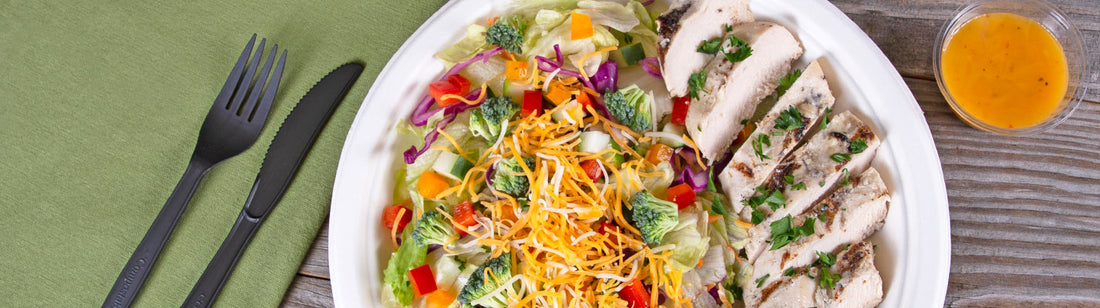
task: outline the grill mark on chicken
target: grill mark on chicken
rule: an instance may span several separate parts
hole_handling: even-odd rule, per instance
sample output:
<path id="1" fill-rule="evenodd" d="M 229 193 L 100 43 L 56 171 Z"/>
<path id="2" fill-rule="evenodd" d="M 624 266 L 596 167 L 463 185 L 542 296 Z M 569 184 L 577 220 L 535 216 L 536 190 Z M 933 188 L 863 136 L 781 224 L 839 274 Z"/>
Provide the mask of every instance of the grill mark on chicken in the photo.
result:
<path id="1" fill-rule="evenodd" d="M 681 6 L 671 9 L 664 14 L 657 17 L 656 20 L 659 38 L 658 43 L 658 47 L 659 57 L 663 59 L 669 46 L 672 37 L 679 29 L 681 25 L 681 20 L 684 14 L 693 6 L 694 2 L 684 2 Z"/>
<path id="2" fill-rule="evenodd" d="M 773 282 L 761 290 L 761 300 L 758 302 L 761 303 L 766 302 L 775 290 L 777 290 L 782 284 L 777 282 Z"/>
<path id="3" fill-rule="evenodd" d="M 855 137 L 852 139 L 863 139 L 867 141 L 873 140 L 875 137 L 875 135 L 868 125 L 861 125 L 857 130 Z"/>
<path id="4" fill-rule="evenodd" d="M 783 176 L 789 175 L 792 171 L 800 168 L 802 165 L 795 161 L 792 161 L 780 164 L 775 170 L 773 174 L 770 178 L 764 185 L 765 189 L 772 190 L 785 191 L 787 184 Z"/>
<path id="5" fill-rule="evenodd" d="M 754 174 L 751 168 L 742 162 L 743 163 L 738 163 L 737 165 L 733 166 L 735 170 L 739 171 L 740 172 L 747 177 L 751 177 L 750 178 L 754 176 Z"/>
<path id="6" fill-rule="evenodd" d="M 866 248 L 862 245 L 868 245 L 867 242 L 859 242 L 842 254 L 838 258 L 837 266 L 838 272 L 846 272 L 854 269 L 867 257 Z"/>
<path id="7" fill-rule="evenodd" d="M 848 137 L 844 134 L 840 132 L 835 132 L 835 131 L 831 133 L 831 136 L 845 143 L 848 143 L 849 141 Z"/>

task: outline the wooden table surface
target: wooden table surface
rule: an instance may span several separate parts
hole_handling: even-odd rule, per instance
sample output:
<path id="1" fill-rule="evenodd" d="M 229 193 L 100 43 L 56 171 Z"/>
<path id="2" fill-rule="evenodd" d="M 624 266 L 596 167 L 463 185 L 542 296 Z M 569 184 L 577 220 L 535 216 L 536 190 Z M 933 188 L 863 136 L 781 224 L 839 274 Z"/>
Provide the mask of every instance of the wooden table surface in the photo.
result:
<path id="1" fill-rule="evenodd" d="M 931 65 L 934 38 L 941 27 L 967 0 L 940 1 L 922 0 L 832 0 L 842 10 L 872 38 L 901 73 L 920 105 L 931 129 L 942 163 L 950 205 L 952 258 L 945 306 L 976 307 L 1100 307 L 1100 0 L 1050 0 L 1082 31 L 1088 62 L 1092 66 L 1081 83 L 1087 89 L 1087 96 L 1070 119 L 1050 132 L 1034 137 L 1002 137 L 974 129 L 957 119 L 937 88 Z M 333 307 L 327 258 L 327 223 L 301 267 L 297 278 L 288 291 L 283 305 L 290 307 Z"/>

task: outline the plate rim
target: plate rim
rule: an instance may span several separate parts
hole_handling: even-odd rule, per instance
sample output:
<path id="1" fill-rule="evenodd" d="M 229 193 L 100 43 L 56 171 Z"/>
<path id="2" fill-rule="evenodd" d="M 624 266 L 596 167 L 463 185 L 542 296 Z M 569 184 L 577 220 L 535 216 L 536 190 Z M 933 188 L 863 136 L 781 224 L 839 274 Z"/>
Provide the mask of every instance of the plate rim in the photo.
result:
<path id="1" fill-rule="evenodd" d="M 909 301 L 901 302 L 899 306 L 920 306 L 913 299 L 926 298 L 928 302 L 942 306 L 945 301 L 949 275 L 951 254 L 949 205 L 939 154 L 926 119 L 918 103 L 904 80 L 890 61 L 874 42 L 856 24 L 834 5 L 824 0 L 789 0 L 783 5 L 820 10 L 815 12 L 826 16 L 813 22 L 817 24 L 826 23 L 843 28 L 842 32 L 848 34 L 860 47 L 850 49 L 862 52 L 862 60 L 885 70 L 890 80 L 874 83 L 891 85 L 894 89 L 886 91 L 905 98 L 902 103 L 908 108 L 902 115 L 916 121 L 918 135 L 924 142 L 922 149 L 930 151 L 932 155 L 916 155 L 916 159 L 925 159 L 924 163 L 936 166 L 923 171 L 934 180 L 934 187 L 922 187 L 921 194 L 924 198 L 932 200 L 932 206 L 923 209 L 931 213 L 924 213 L 940 223 L 933 228 L 922 228 L 920 237 L 914 237 L 915 225 L 906 224 L 905 234 L 907 245 L 906 254 L 915 254 L 914 245 L 927 245 L 938 254 L 930 262 L 936 269 L 927 283 L 900 290 Z M 349 173 L 357 171 L 341 167 L 352 165 L 350 154 L 361 146 L 359 133 L 369 122 L 371 103 L 380 93 L 379 88 L 391 85 L 396 78 L 390 78 L 394 71 L 405 66 L 408 50 L 427 35 L 428 29 L 432 28 L 456 8 L 464 8 L 471 3 L 485 4 L 477 0 L 458 0 L 447 2 L 428 18 L 398 49 L 379 73 L 363 101 L 345 139 L 335 176 L 330 211 L 328 250 L 330 278 L 334 303 L 338 306 L 366 303 L 365 298 L 376 298 L 372 294 L 364 297 L 361 290 L 344 283 L 357 278 L 347 271 L 341 271 L 343 264 L 356 261 L 346 259 L 345 246 L 340 243 L 351 241 L 356 236 L 344 236 L 345 222 L 352 216 L 342 212 L 345 208 L 343 196 L 347 189 Z M 372 142 L 377 146 L 394 139 L 378 132 Z M 909 274 L 918 272 L 913 258 L 908 258 L 907 262 L 903 265 Z M 910 167 L 898 165 L 897 154 L 901 154 L 904 159 L 912 160 L 905 153 L 895 153 L 895 168 L 905 172 Z M 856 87 L 863 96 L 883 91 L 870 92 L 860 83 Z M 880 118 L 876 105 L 867 103 L 876 118 Z M 368 177 L 366 187 L 374 187 L 372 179 Z M 914 206 L 906 206 L 907 217 Z M 920 272 L 929 272 L 924 268 Z M 924 291 L 913 291 L 919 288 Z"/>

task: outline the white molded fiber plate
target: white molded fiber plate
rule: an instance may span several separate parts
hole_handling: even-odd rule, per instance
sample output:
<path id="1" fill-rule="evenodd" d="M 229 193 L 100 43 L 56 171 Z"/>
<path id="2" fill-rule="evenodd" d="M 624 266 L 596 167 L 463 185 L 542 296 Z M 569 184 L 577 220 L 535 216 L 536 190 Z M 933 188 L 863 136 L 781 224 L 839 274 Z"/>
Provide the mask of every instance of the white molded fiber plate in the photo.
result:
<path id="1" fill-rule="evenodd" d="M 751 7 L 758 19 L 775 22 L 787 27 L 802 41 L 806 51 L 795 67 L 804 67 L 811 59 L 820 58 L 837 101 L 837 111 L 851 110 L 870 122 L 884 141 L 873 163 L 891 190 L 892 200 L 885 226 L 870 239 L 877 247 L 876 265 L 883 275 L 885 296 L 882 307 L 923 307 L 942 306 L 946 292 L 950 260 L 950 241 L 948 205 L 940 162 L 929 130 L 920 108 L 902 79 L 889 61 L 869 38 L 837 8 L 823 0 L 754 0 Z M 370 307 L 378 304 L 384 266 L 391 252 L 388 236 L 379 226 L 381 210 L 391 203 L 395 165 L 402 149 L 395 148 L 394 125 L 405 119 L 430 83 L 443 73 L 444 64 L 432 55 L 461 38 L 467 25 L 482 20 L 495 11 L 483 0 L 450 1 L 424 23 L 401 47 L 380 74 L 363 102 L 345 141 L 334 184 L 329 227 L 329 259 L 333 297 L 337 307 Z"/>

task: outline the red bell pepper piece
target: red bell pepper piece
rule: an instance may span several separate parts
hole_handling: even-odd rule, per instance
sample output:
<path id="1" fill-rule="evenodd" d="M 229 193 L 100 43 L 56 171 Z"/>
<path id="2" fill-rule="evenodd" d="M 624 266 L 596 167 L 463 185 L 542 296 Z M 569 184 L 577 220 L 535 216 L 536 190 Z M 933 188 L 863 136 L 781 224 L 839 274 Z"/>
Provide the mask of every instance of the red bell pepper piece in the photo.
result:
<path id="1" fill-rule="evenodd" d="M 667 191 L 667 200 L 675 203 L 678 205 L 678 209 L 683 209 L 693 204 L 696 199 L 696 195 L 691 186 L 685 183 L 683 183 L 678 185 L 670 187 Z"/>
<path id="2" fill-rule="evenodd" d="M 607 237 L 611 243 L 618 243 L 618 235 L 621 231 L 620 227 L 609 221 L 604 220 L 606 221 L 602 221 L 597 231 L 601 234 Z"/>
<path id="3" fill-rule="evenodd" d="M 680 125 L 684 125 L 688 111 L 690 103 L 690 97 L 677 97 L 673 99 L 673 108 L 670 119 L 671 123 Z"/>
<path id="4" fill-rule="evenodd" d="M 411 220 L 412 216 L 412 211 L 401 205 L 394 205 L 384 209 L 382 220 L 383 224 L 387 229 L 392 230 L 396 227 L 398 232 L 402 232 L 405 227 Z"/>
<path id="5" fill-rule="evenodd" d="M 594 182 L 599 180 L 602 176 L 602 169 L 598 161 L 594 159 L 589 159 L 581 162 L 580 166 L 584 171 L 588 177 L 590 179 Z"/>
<path id="6" fill-rule="evenodd" d="M 592 98 L 584 91 L 580 91 L 575 97 L 576 101 L 587 111 L 588 107 L 593 105 L 592 100 Z"/>
<path id="7" fill-rule="evenodd" d="M 635 278 L 630 282 L 619 292 L 619 296 L 627 302 L 629 307 L 634 308 L 648 308 L 650 297 L 643 284 L 639 279 Z"/>
<path id="8" fill-rule="evenodd" d="M 433 82 L 429 85 L 429 93 L 431 97 L 433 97 L 440 106 L 446 106 L 460 101 L 456 98 L 452 98 L 444 100 L 442 97 L 449 94 L 458 95 L 464 95 L 469 91 L 470 83 L 467 79 L 457 74 L 449 75 L 446 80 L 444 80 Z"/>
<path id="9" fill-rule="evenodd" d="M 408 277 L 413 287 L 416 296 L 420 296 L 428 294 L 437 290 L 438 289 L 434 275 L 428 264 L 423 265 L 413 269 L 408 272 Z"/>
<path id="10" fill-rule="evenodd" d="M 542 92 L 537 90 L 525 90 L 523 96 L 523 100 L 521 112 L 521 117 L 526 117 L 530 114 L 534 114 L 534 116 L 538 116 L 541 114 L 542 106 Z"/>
<path id="11" fill-rule="evenodd" d="M 472 204 L 468 199 L 455 205 L 452 209 L 452 214 L 456 223 L 467 228 L 477 225 L 476 217 L 478 216 Z M 458 235 L 463 236 L 467 234 L 462 228 L 455 226 L 455 230 L 460 234 Z"/>

